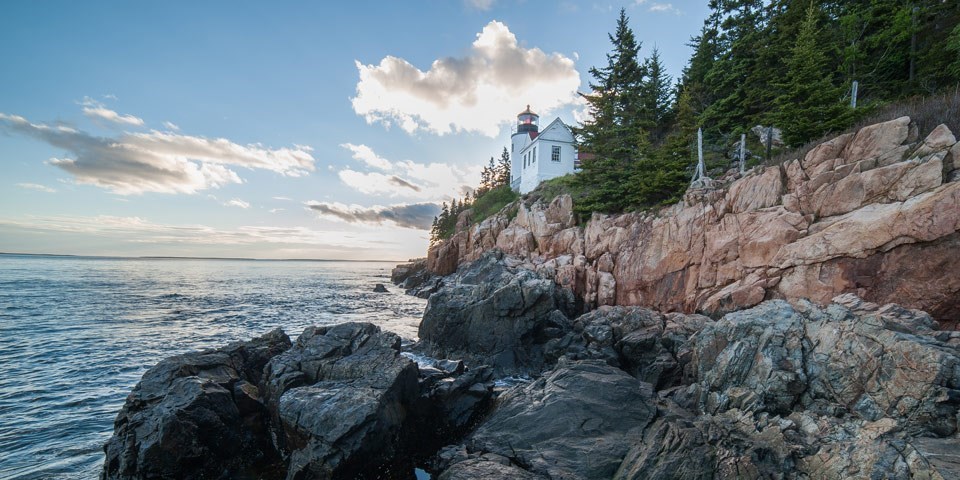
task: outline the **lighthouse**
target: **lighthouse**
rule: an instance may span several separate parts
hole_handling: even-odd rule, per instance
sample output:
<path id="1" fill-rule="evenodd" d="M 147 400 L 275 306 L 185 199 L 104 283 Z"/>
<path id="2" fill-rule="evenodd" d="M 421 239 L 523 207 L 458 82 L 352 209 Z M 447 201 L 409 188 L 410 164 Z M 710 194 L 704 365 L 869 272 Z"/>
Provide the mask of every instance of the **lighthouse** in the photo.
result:
<path id="1" fill-rule="evenodd" d="M 527 193 L 532 190 L 544 180 L 574 172 L 574 162 L 575 156 L 574 137 L 570 128 L 558 118 L 553 121 L 541 132 L 539 128 L 539 116 L 527 105 L 526 109 L 518 114 L 516 131 L 511 135 L 511 188 L 521 193 Z"/>
<path id="2" fill-rule="evenodd" d="M 539 132 L 539 115 L 531 111 L 530 105 L 527 105 L 525 110 L 521 112 L 517 115 L 517 127 L 515 132 L 511 137 L 511 187 L 515 190 L 519 190 L 519 186 L 523 164 L 521 156 L 519 152 L 523 151 L 537 136 Z"/>

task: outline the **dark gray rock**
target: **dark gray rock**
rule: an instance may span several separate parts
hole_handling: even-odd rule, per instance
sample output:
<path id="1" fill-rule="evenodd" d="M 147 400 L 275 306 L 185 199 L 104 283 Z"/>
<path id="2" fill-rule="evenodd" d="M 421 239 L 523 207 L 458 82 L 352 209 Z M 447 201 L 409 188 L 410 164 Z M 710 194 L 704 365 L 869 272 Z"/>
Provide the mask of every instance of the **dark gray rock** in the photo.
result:
<path id="1" fill-rule="evenodd" d="M 541 277 L 531 271 L 511 268 L 504 264 L 502 252 L 492 250 L 450 278 L 444 280 L 442 288 L 430 296 L 419 331 L 420 342 L 417 348 L 432 356 L 448 358 L 462 358 L 470 365 L 490 365 L 498 375 L 538 372 L 550 363 L 544 356 L 544 344 L 553 339 L 561 338 L 572 328 L 566 314 L 572 311 L 574 303 L 572 293 L 556 285 L 552 280 Z"/>
<path id="2" fill-rule="evenodd" d="M 599 359 L 623 370 L 641 380 L 653 384 L 657 390 L 678 385 L 683 381 L 683 370 L 691 356 L 686 344 L 687 338 L 711 320 L 703 315 L 663 314 L 641 307 L 615 307 L 605 306 L 580 316 L 573 321 L 573 329 L 565 338 L 551 342 L 547 349 L 554 356 L 562 356 L 571 360 L 586 359 Z"/>
<path id="3" fill-rule="evenodd" d="M 463 461 L 454 465 L 439 475 L 438 480 L 475 480 L 479 479 L 500 480 L 535 480 L 544 479 L 545 477 L 529 472 L 512 465 L 505 465 L 501 463 L 481 458 L 475 458 Z"/>
<path id="4" fill-rule="evenodd" d="M 380 283 L 376 284 L 373 290 L 376 293 L 388 293 L 388 291 L 384 285 Z"/>
<path id="5" fill-rule="evenodd" d="M 176 356 L 166 359 L 147 371 L 128 397 L 114 424 L 114 434 L 104 447 L 106 456 L 102 479 L 173 478 L 195 479 L 206 478 L 283 478 L 280 456 L 271 443 L 268 428 L 269 416 L 260 399 L 257 384 L 268 361 L 290 346 L 290 339 L 278 329 L 261 337 L 245 342 L 234 343 L 224 348 Z"/>
<path id="6" fill-rule="evenodd" d="M 687 341 L 692 357 L 686 368 L 690 385 L 663 391 L 658 419 L 646 430 L 643 441 L 634 443 L 614 478 L 633 479 L 700 478 L 945 478 L 956 474 L 952 456 L 942 454 L 955 445 L 960 408 L 960 349 L 943 334 L 931 330 L 932 321 L 927 314 L 890 305 L 881 307 L 844 295 L 825 308 L 806 302 L 769 301 L 751 309 L 726 315 L 723 319 L 707 324 Z"/>
<path id="7" fill-rule="evenodd" d="M 416 364 L 400 354 L 400 338 L 371 324 L 347 323 L 328 327 L 308 327 L 290 350 L 272 359 L 268 365 L 265 382 L 267 402 L 273 412 L 278 442 L 285 452 L 289 452 L 288 479 L 375 477 L 378 470 L 385 469 L 398 457 L 406 415 L 418 397 L 418 370 Z"/>
<path id="8" fill-rule="evenodd" d="M 573 362 L 561 362 L 556 368 L 530 384 L 515 387 L 502 396 L 495 411 L 467 440 L 467 449 L 480 455 L 492 453 L 510 460 L 511 464 L 533 473 L 551 478 L 609 478 L 615 473 L 631 445 L 641 439 L 643 430 L 653 419 L 656 413 L 651 386 L 601 361 L 588 360 Z"/>
<path id="9" fill-rule="evenodd" d="M 426 258 L 420 258 L 416 259 L 411 259 L 407 264 L 400 264 L 393 268 L 391 272 L 391 282 L 398 286 L 403 283 L 408 279 L 426 271 Z"/>
<path id="10" fill-rule="evenodd" d="M 392 271 L 391 276 L 391 281 L 404 289 L 406 294 L 415 296 L 426 299 L 439 288 L 442 282 L 442 277 L 435 275 L 427 269 L 427 258 L 421 258 L 412 260 L 406 264 L 397 265 Z"/>

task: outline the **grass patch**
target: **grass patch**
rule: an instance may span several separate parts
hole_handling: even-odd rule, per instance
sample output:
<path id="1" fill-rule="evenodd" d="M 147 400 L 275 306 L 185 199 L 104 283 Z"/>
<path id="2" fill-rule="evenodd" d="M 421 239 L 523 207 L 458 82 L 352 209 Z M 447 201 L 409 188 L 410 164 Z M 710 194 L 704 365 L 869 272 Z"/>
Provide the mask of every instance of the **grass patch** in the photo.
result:
<path id="1" fill-rule="evenodd" d="M 576 201 L 584 192 L 576 180 L 575 174 L 567 174 L 562 176 L 546 180 L 542 182 L 531 192 L 524 197 L 526 204 L 531 205 L 539 201 L 547 204 L 553 201 L 557 197 L 563 194 L 570 194 Z"/>
<path id="2" fill-rule="evenodd" d="M 479 223 L 500 211 L 506 206 L 520 197 L 516 192 L 514 192 L 507 184 L 487 191 L 475 199 L 470 207 L 473 211 L 472 219 L 473 223 Z"/>

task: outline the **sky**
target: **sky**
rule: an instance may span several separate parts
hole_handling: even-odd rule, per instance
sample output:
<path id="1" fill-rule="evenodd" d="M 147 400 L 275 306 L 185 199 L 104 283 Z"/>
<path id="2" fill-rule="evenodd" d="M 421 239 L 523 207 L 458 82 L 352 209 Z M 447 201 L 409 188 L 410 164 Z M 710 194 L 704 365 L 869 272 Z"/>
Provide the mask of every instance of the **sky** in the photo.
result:
<path id="1" fill-rule="evenodd" d="M 697 33 L 707 12 L 706 1 L 634 0 L 624 4 L 590 1 L 468 0 L 381 2 L 313 2 L 181 1 L 155 2 L 0 1 L 0 163 L 0 252 L 125 256 L 186 256 L 401 260 L 426 255 L 429 225 L 440 206 L 478 184 L 482 167 L 506 146 L 517 115 L 528 103 L 546 125 L 556 117 L 575 125 L 585 112 L 577 93 L 588 91 L 590 66 L 604 66 L 619 9 L 624 6 L 645 57 L 657 47 L 670 74 L 676 79 L 690 55 L 689 38 Z"/>

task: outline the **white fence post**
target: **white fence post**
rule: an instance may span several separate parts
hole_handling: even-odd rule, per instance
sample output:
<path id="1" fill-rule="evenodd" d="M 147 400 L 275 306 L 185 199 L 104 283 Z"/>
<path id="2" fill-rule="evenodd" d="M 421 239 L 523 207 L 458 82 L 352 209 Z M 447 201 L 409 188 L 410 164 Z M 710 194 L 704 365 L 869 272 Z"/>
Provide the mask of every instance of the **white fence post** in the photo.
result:
<path id="1" fill-rule="evenodd" d="M 740 146 L 739 159 L 739 170 L 741 175 L 745 173 L 745 144 L 746 134 L 741 134 Z"/>

